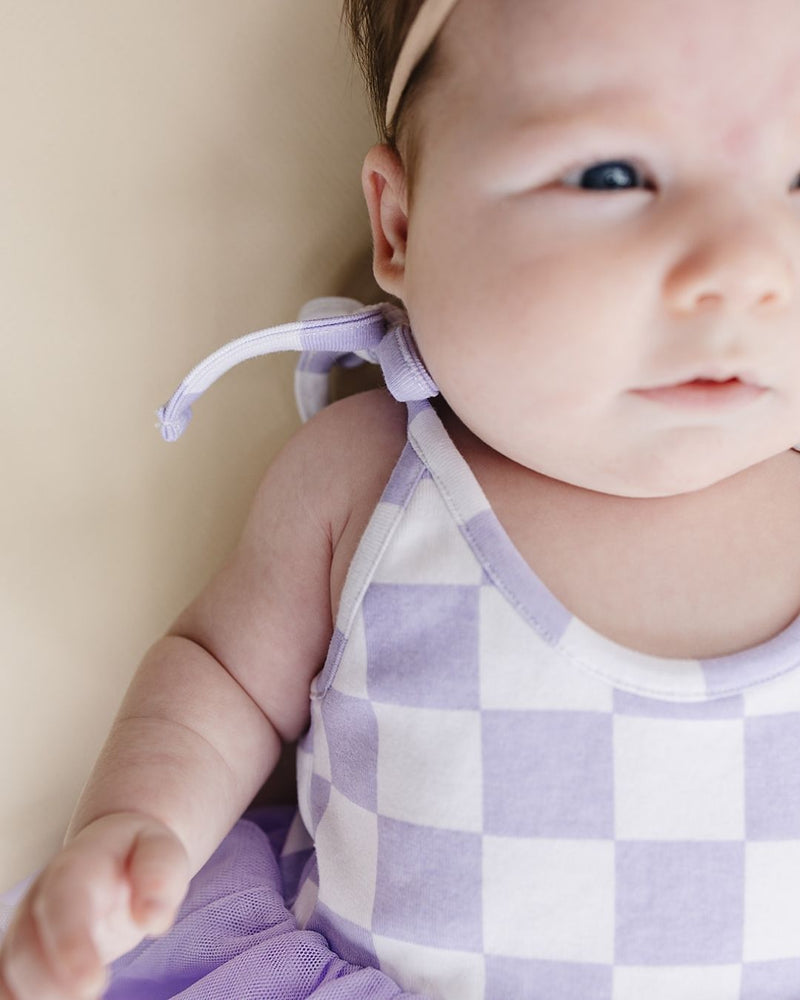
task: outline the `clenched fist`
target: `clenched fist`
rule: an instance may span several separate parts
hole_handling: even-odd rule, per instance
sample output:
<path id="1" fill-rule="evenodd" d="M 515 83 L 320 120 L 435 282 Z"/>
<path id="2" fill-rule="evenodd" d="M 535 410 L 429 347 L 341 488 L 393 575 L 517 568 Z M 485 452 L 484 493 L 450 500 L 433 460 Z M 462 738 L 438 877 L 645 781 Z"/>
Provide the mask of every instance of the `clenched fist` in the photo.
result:
<path id="1" fill-rule="evenodd" d="M 0 1000 L 96 1000 L 105 989 L 107 965 L 137 945 L 145 937 L 164 933 L 172 924 L 190 883 L 189 857 L 178 837 L 158 820 L 133 812 L 105 816 L 84 828 L 43 870 L 19 905 L 0 950 Z"/>

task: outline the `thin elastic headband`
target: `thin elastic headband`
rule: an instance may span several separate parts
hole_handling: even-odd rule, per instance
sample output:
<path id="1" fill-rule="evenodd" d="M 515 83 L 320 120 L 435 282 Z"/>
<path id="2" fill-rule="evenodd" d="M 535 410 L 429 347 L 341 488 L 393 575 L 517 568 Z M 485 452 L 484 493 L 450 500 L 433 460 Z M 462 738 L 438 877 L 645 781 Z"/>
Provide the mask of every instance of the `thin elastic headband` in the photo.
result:
<path id="1" fill-rule="evenodd" d="M 386 125 L 387 129 L 391 126 L 401 99 L 412 74 L 438 34 L 448 16 L 458 0 L 424 0 L 414 20 L 402 47 L 395 68 L 388 96 L 386 112 Z"/>

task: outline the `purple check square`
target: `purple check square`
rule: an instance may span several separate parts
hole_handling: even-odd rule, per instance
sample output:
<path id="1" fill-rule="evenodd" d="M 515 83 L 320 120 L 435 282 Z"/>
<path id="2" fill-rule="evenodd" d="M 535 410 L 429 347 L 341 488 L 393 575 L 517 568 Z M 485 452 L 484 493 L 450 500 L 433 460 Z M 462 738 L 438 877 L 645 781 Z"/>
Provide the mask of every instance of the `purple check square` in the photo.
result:
<path id="1" fill-rule="evenodd" d="M 331 783 L 325 779 L 316 774 L 312 774 L 310 790 L 310 809 L 312 826 L 312 830 L 316 830 L 327 808 L 330 799 Z"/>
<path id="2" fill-rule="evenodd" d="M 374 711 L 368 701 L 342 694 L 333 688 L 327 692 L 322 704 L 322 714 L 328 745 L 332 783 L 335 788 L 353 802 L 373 812 L 377 810 L 377 766 L 378 726 Z M 312 787 L 316 803 L 322 792 Z"/>
<path id="3" fill-rule="evenodd" d="M 724 841 L 639 842 L 629 841 L 616 844 L 616 963 L 623 965 L 693 965 L 739 963 L 742 957 L 744 916 L 743 895 L 745 850 L 743 842 Z"/>
<path id="4" fill-rule="evenodd" d="M 486 960 L 486 996 L 502 998 L 550 998 L 558 997 L 573 998 L 590 998 L 594 1000 L 612 1000 L 613 986 L 613 971 L 611 966 L 519 959 L 488 956 Z"/>
<path id="5" fill-rule="evenodd" d="M 424 945 L 470 951 L 480 951 L 482 947 L 482 887 L 475 874 L 481 871 L 481 835 L 422 827 L 379 816 L 377 877 L 373 919 L 373 933 Z"/>
<path id="6" fill-rule="evenodd" d="M 365 594 L 363 611 L 368 659 L 368 694 L 375 701 L 393 704 L 402 703 L 415 707 L 470 709 L 479 707 L 479 661 L 478 656 L 479 586 L 436 584 L 429 585 L 373 584 Z"/>
<path id="7" fill-rule="evenodd" d="M 745 964 L 742 971 L 742 983 L 740 1000 L 796 1000 L 800 994 L 800 959 L 793 959 Z"/>
<path id="8" fill-rule="evenodd" d="M 410 443 L 407 443 L 397 462 L 381 498 L 381 502 L 401 507 L 405 507 L 414 488 L 425 472 L 425 468 Z"/>
<path id="9" fill-rule="evenodd" d="M 483 719 L 484 831 L 497 836 L 564 838 L 614 838 L 613 751 L 613 720 L 611 714 L 574 711 L 485 711 Z"/>
<path id="10" fill-rule="evenodd" d="M 753 840 L 783 840 L 800 838 L 800 713 L 788 713 L 746 719 L 745 727 L 745 781 L 747 838 Z"/>
<path id="11" fill-rule="evenodd" d="M 706 719 L 722 719 L 741 718 L 744 714 L 744 699 L 742 695 L 697 702 L 676 702 L 644 697 L 617 689 L 614 694 L 614 714 L 648 718 L 705 720 Z"/>

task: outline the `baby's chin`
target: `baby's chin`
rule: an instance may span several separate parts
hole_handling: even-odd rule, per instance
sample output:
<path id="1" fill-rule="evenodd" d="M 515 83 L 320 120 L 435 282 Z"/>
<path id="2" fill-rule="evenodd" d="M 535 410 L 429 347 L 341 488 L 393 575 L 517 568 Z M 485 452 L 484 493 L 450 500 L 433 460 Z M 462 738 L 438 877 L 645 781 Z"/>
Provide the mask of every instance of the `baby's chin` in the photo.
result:
<path id="1" fill-rule="evenodd" d="M 543 468 L 535 470 L 549 477 L 593 493 L 632 499 L 655 499 L 694 494 L 726 484 L 748 471 L 786 454 L 790 447 L 764 453 L 760 450 L 752 454 L 727 455 L 718 453 L 692 456 L 655 454 L 635 460 L 610 459 L 605 465 L 599 463 L 592 468 L 570 468 L 568 464 L 547 470 Z"/>

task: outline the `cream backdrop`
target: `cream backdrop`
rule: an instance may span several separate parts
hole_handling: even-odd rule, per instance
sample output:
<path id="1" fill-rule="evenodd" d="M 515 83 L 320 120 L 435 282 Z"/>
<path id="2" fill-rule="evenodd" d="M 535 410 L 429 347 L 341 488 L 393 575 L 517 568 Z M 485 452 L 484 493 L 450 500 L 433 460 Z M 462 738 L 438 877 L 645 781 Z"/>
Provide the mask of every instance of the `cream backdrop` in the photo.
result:
<path id="1" fill-rule="evenodd" d="M 226 376 L 199 406 L 183 441 L 167 446 L 155 431 L 155 411 L 193 364 L 225 340 L 267 325 L 293 320 L 305 298 L 351 291 L 362 275 L 370 237 L 359 184 L 360 161 L 373 136 L 358 76 L 350 63 L 337 0 L 0 0 L 2 366 L 0 404 L 3 437 L 0 730 L 3 776 L 0 803 L 0 892 L 33 870 L 57 847 L 77 795 L 140 656 L 222 559 L 233 543 L 264 465 L 297 424 L 291 392 L 292 358 L 257 360 Z"/>

